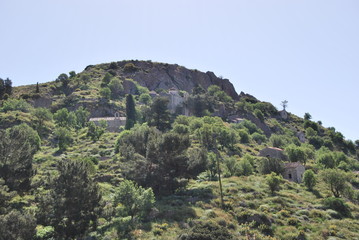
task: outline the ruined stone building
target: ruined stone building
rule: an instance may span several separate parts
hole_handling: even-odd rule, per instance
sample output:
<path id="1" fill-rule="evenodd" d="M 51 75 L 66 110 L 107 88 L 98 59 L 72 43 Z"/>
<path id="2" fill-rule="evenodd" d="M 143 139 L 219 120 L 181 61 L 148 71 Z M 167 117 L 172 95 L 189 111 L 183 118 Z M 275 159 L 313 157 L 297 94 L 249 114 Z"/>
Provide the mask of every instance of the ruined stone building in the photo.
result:
<path id="1" fill-rule="evenodd" d="M 273 147 L 267 147 L 259 151 L 259 156 L 265 157 L 274 158 L 280 159 L 284 161 L 287 160 L 287 156 L 284 154 L 282 149 Z"/>
<path id="2" fill-rule="evenodd" d="M 121 130 L 119 129 L 121 126 L 125 126 L 126 122 L 126 117 L 120 117 L 119 113 L 115 113 L 114 117 L 107 117 L 91 118 L 88 120 L 93 122 L 98 126 L 99 126 L 101 121 L 105 121 L 107 124 L 107 130 L 111 132 L 118 132 Z"/>
<path id="3" fill-rule="evenodd" d="M 299 162 L 291 162 L 289 163 L 285 163 L 284 167 L 283 178 L 293 182 L 300 183 L 302 182 L 304 171 L 305 173 L 305 167 Z"/>

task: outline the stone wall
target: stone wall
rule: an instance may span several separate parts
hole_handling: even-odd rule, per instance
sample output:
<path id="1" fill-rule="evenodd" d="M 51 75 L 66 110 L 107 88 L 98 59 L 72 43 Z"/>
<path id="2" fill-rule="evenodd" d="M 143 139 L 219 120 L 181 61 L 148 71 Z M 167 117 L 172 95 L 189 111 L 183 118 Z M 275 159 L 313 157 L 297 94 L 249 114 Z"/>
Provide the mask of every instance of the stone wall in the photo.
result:
<path id="1" fill-rule="evenodd" d="M 105 117 L 103 118 L 90 118 L 92 119 L 88 120 L 93 122 L 98 126 L 99 126 L 101 121 L 105 121 L 107 124 L 107 130 L 111 132 L 119 132 L 121 126 L 125 126 L 126 122 L 126 117 Z"/>

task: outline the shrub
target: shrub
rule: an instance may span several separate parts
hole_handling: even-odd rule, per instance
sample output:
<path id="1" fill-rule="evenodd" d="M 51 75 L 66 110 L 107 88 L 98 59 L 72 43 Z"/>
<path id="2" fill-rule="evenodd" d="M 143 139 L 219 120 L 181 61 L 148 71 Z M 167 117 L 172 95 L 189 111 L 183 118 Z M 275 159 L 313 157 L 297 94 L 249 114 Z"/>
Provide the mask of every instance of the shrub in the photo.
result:
<path id="1" fill-rule="evenodd" d="M 310 190 L 312 190 L 316 183 L 316 178 L 314 172 L 311 170 L 307 170 L 306 172 L 305 170 L 303 181 L 306 187 Z"/>
<path id="2" fill-rule="evenodd" d="M 273 133 L 269 139 L 270 142 L 273 147 L 282 148 L 285 144 L 286 142 L 284 136 L 274 134 Z"/>
<path id="3" fill-rule="evenodd" d="M 300 162 L 305 163 L 306 161 L 306 157 L 305 152 L 302 148 L 297 146 L 293 144 L 289 144 L 285 149 L 285 153 L 286 153 L 288 157 L 291 162 Z"/>
<path id="4" fill-rule="evenodd" d="M 123 71 L 127 73 L 137 72 L 136 71 L 140 69 L 137 67 L 132 63 L 126 63 L 124 66 Z"/>
<path id="5" fill-rule="evenodd" d="M 247 131 L 243 129 L 242 129 L 238 131 L 238 135 L 240 136 L 240 142 L 244 144 L 249 143 L 250 139 L 250 137 Z"/>
<path id="6" fill-rule="evenodd" d="M 263 122 L 264 120 L 264 116 L 261 110 L 257 109 L 254 110 L 254 115 Z"/>
<path id="7" fill-rule="evenodd" d="M 152 98 L 151 97 L 148 93 L 144 93 L 140 95 L 139 100 L 141 103 L 148 104 L 150 103 Z"/>
<path id="8" fill-rule="evenodd" d="M 195 225 L 189 232 L 188 234 L 183 234 L 178 238 L 181 240 L 201 240 L 199 239 L 208 240 L 229 240 L 233 239 L 233 237 L 230 233 L 225 227 L 221 226 L 214 222 L 210 221 L 206 222 L 200 222 Z"/>
<path id="9" fill-rule="evenodd" d="M 275 192 L 280 190 L 280 184 L 281 184 L 283 179 L 281 175 L 277 175 L 276 173 L 272 172 L 271 174 L 267 176 L 266 181 L 272 194 Z"/>
<path id="10" fill-rule="evenodd" d="M 256 133 L 254 133 L 251 135 L 252 139 L 258 143 L 259 144 L 260 144 L 266 141 L 266 139 L 267 139 L 265 135 L 255 132 Z"/>
<path id="11" fill-rule="evenodd" d="M 344 217 L 351 217 L 351 213 L 348 205 L 340 198 L 332 197 L 330 197 L 323 200 L 323 204 L 325 208 L 334 210 L 336 211 Z"/>
<path id="12" fill-rule="evenodd" d="M 283 172 L 284 168 L 283 162 L 279 159 L 273 158 L 261 158 L 259 162 L 259 164 L 257 168 L 260 173 L 263 174 L 269 174 L 272 172 L 276 172 L 274 173 L 280 174 Z"/>
<path id="13" fill-rule="evenodd" d="M 238 166 L 239 170 L 239 174 L 241 175 L 248 176 L 252 174 L 253 172 L 253 167 L 249 160 L 245 158 L 244 158 L 239 162 Z"/>
<path id="14" fill-rule="evenodd" d="M 3 105 L 0 109 L 1 112 L 16 111 L 20 111 L 27 112 L 33 107 L 23 99 L 9 99 L 3 102 Z"/>

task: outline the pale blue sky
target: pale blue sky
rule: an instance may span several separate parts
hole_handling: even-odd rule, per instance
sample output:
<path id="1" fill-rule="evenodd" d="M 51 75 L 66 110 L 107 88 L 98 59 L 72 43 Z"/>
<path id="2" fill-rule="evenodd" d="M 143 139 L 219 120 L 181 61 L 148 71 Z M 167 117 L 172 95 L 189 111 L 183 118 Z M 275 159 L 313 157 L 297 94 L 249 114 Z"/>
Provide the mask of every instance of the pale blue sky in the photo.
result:
<path id="1" fill-rule="evenodd" d="M 234 85 L 238 93 L 242 91 L 249 93 L 261 100 L 270 102 L 280 109 L 280 102 L 285 99 L 289 101 L 288 111 L 300 116 L 306 112 L 310 113 L 315 121 L 321 120 L 326 127 L 333 126 L 344 134 L 347 139 L 359 139 L 358 109 L 359 97 L 359 0 L 221 0 L 180 0 L 176 1 L 162 0 L 32 0 L 0 0 L 0 78 L 11 78 L 15 86 L 53 80 L 61 73 L 73 70 L 80 72 L 88 65 L 128 59 L 148 60 L 178 64 L 193 69 L 204 71 L 210 71 L 229 79 Z"/>

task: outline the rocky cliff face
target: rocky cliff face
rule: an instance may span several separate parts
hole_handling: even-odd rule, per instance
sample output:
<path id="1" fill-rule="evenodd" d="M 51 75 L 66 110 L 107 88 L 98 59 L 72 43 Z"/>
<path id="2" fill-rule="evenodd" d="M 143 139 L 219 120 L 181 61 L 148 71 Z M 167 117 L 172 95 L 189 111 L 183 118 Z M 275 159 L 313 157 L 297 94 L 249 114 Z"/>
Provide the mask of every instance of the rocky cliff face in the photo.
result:
<path id="1" fill-rule="evenodd" d="M 195 86 L 199 85 L 206 89 L 211 85 L 217 85 L 230 96 L 234 99 L 238 101 L 238 95 L 233 86 L 228 79 L 223 79 L 218 77 L 212 72 L 201 72 L 197 70 L 191 70 L 176 64 L 171 64 L 157 63 L 149 61 L 123 61 L 119 62 L 108 64 L 108 69 L 125 78 L 131 78 L 143 86 L 147 87 L 149 90 L 153 90 L 161 88 L 166 89 L 174 88 L 180 90 L 184 90 L 190 93 Z"/>

